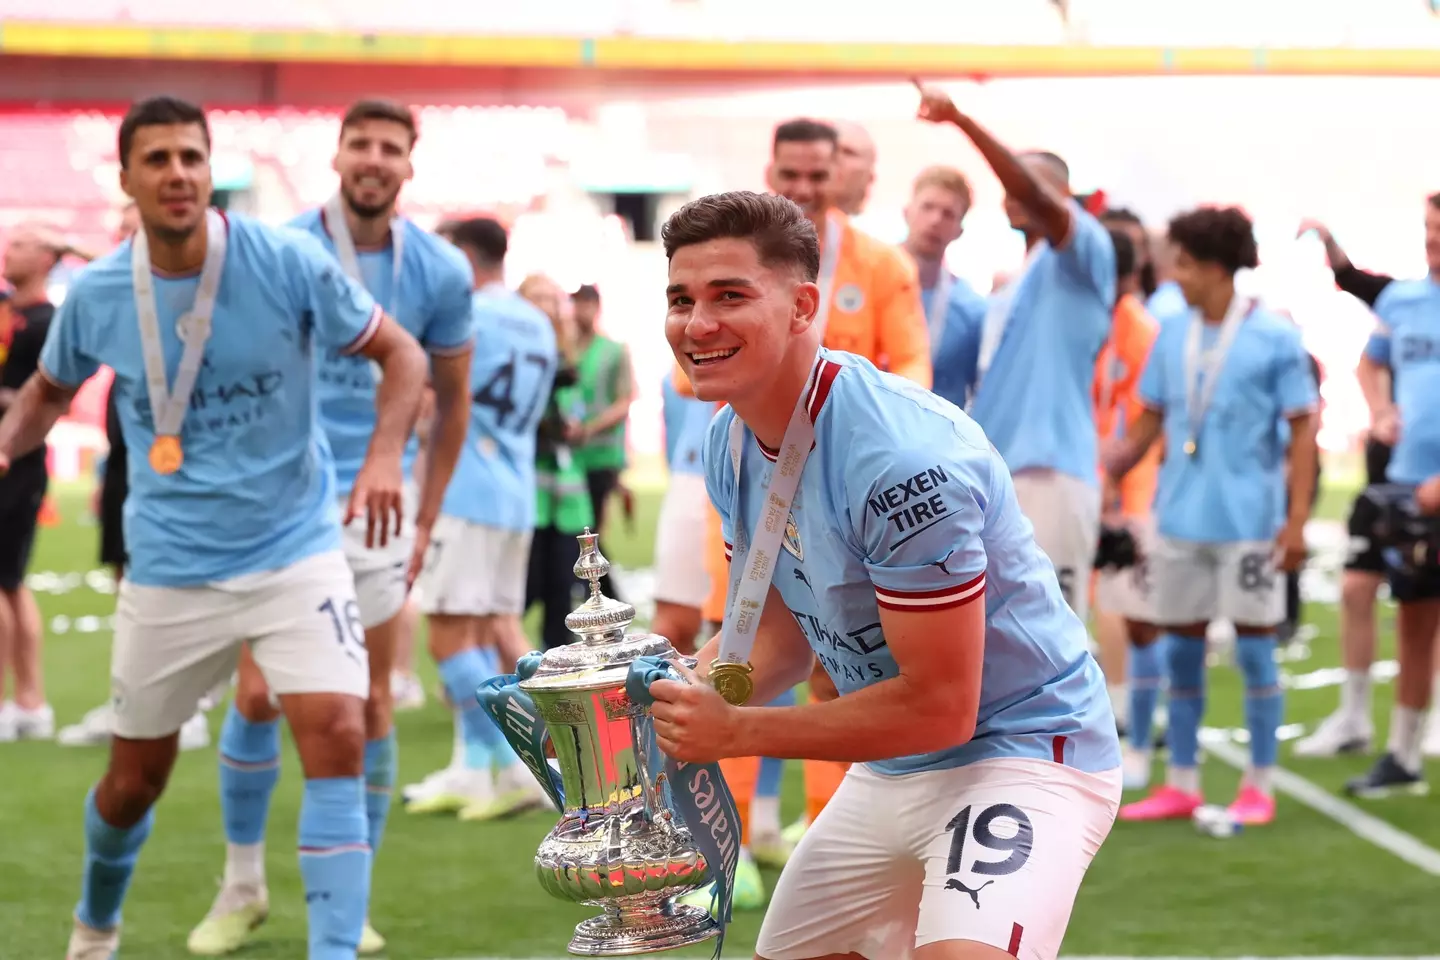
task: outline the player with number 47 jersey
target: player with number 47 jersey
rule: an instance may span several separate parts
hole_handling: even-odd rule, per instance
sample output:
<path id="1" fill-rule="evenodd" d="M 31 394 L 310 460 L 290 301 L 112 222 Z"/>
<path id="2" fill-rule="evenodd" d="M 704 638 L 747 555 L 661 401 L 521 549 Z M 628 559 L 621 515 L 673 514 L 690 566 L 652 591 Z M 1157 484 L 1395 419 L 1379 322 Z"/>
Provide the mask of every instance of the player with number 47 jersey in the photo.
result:
<path id="1" fill-rule="evenodd" d="M 1232 620 L 1237 634 L 1236 657 L 1245 682 L 1245 710 L 1252 760 L 1229 814 L 1249 826 L 1271 822 L 1275 808 L 1271 784 L 1282 710 L 1274 631 L 1284 617 L 1284 576 L 1305 559 L 1304 526 L 1309 514 L 1316 456 L 1314 421 L 1317 390 L 1297 326 L 1235 291 L 1234 273 L 1258 263 L 1251 222 L 1240 210 L 1203 208 L 1172 220 L 1168 238 L 1178 248 L 1174 274 L 1192 310 L 1163 324 L 1141 378 L 1140 399 L 1146 409 L 1128 437 L 1106 453 L 1106 466 L 1118 482 L 1138 461 L 1163 434 L 1167 456 L 1160 472 L 1155 509 L 1159 538 L 1147 560 L 1169 673 L 1169 768 L 1166 785 L 1120 811 L 1121 820 L 1189 818 L 1203 802 L 1198 771 L 1198 733 L 1204 709 L 1206 634 L 1210 620 Z"/>
<path id="2" fill-rule="evenodd" d="M 1083 875 L 1112 826 L 1121 794 L 1119 742 L 1101 671 L 1088 649 L 1085 627 L 1063 600 L 1054 568 L 1037 545 L 1003 460 L 976 424 L 954 405 L 908 380 L 880 371 L 866 359 L 820 347 L 817 236 L 798 206 L 781 197 L 739 192 L 701 198 L 678 211 L 663 229 L 669 267 L 667 339 L 699 399 L 726 403 L 710 425 L 704 457 L 707 487 L 731 547 L 729 605 L 721 635 L 699 651 L 699 673 L 650 685 L 658 746 L 675 758 L 697 764 L 736 755 L 851 762 L 834 797 L 810 827 L 780 876 L 756 946 L 765 960 L 794 960 L 856 954 L 876 960 L 922 955 L 937 960 L 974 956 L 977 942 L 1020 958 L 1055 958 Z M 817 655 L 839 696 L 801 706 L 759 707 L 807 677 Z"/>
<path id="3" fill-rule="evenodd" d="M 502 282 L 509 239 L 503 226 L 491 218 L 475 218 L 452 225 L 448 236 L 471 263 L 476 285 L 473 301 L 475 328 L 469 430 L 444 499 L 419 584 L 422 610 L 429 616 L 429 645 L 466 742 L 465 763 L 438 772 L 404 791 L 409 813 L 457 813 L 465 820 L 488 820 L 543 801 L 540 789 L 475 699 L 479 684 L 500 672 L 500 653 L 510 665 L 529 648 L 519 619 L 525 606 L 529 551 L 535 522 L 537 430 L 551 393 L 558 363 L 556 335 L 549 317 Z"/>

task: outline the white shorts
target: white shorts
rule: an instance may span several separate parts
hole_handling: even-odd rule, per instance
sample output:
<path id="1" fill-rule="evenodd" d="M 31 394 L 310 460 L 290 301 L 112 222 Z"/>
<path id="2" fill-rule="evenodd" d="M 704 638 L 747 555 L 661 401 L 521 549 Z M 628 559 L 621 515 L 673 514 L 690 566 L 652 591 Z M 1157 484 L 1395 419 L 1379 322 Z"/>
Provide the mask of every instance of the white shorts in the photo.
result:
<path id="1" fill-rule="evenodd" d="M 1283 622 L 1285 610 L 1285 578 L 1275 565 L 1274 544 L 1270 541 L 1203 543 L 1170 538 L 1159 535 L 1149 565 L 1155 601 L 1157 623 L 1168 627 L 1225 619 L 1240 626 L 1269 627 Z"/>
<path id="2" fill-rule="evenodd" d="M 1138 556 L 1136 564 L 1125 569 L 1100 571 L 1096 579 L 1095 604 L 1099 610 L 1120 615 L 1130 620 L 1146 623 L 1154 623 L 1153 576 L 1149 567 L 1149 559 L 1157 537 L 1153 518 L 1137 519 L 1129 521 L 1129 528 L 1135 540 Z"/>
<path id="3" fill-rule="evenodd" d="M 429 549 L 420 579 L 422 611 L 427 614 L 466 616 L 521 615 L 524 611 L 532 531 L 512 531 L 469 522 L 452 516 L 441 515 L 433 528 Z"/>
<path id="4" fill-rule="evenodd" d="M 334 693 L 366 698 L 369 692 L 368 658 L 352 577 L 343 553 L 336 551 L 309 557 L 287 567 L 194 587 L 144 586 L 123 579 L 119 587 L 111 667 L 115 735 L 133 739 L 155 739 L 175 733 L 194 714 L 202 697 L 233 674 L 242 644 L 247 642 L 272 694 Z"/>
<path id="5" fill-rule="evenodd" d="M 701 607 L 709 594 L 710 584 L 705 565 L 704 539 L 709 501 L 704 476 L 672 473 L 660 509 L 657 525 L 655 552 L 656 581 L 654 600 L 695 608 Z"/>
<path id="6" fill-rule="evenodd" d="M 997 758 L 954 769 L 887 778 L 855 763 L 796 849 L 779 878 L 761 928 L 756 952 L 767 960 L 795 960 L 855 952 L 870 960 L 905 960 L 914 948 L 941 941 L 966 940 L 988 944 L 1027 960 L 1052 960 L 1057 956 L 1082 878 L 1116 819 L 1122 788 L 1120 769 L 1094 775 L 1048 761 Z"/>
<path id="7" fill-rule="evenodd" d="M 364 516 L 358 517 L 347 527 L 342 527 L 344 552 L 354 578 L 362 625 L 367 629 L 384 624 L 400 612 L 406 600 L 406 575 L 415 539 L 414 523 L 418 506 L 418 491 L 413 483 L 406 483 L 403 492 L 403 515 L 401 532 L 398 537 L 393 534 L 384 546 L 366 547 L 366 524 Z M 343 521 L 348 498 L 341 498 L 337 504 Z"/>
<path id="8" fill-rule="evenodd" d="M 1050 558 L 1066 602 L 1083 622 L 1088 616 L 1089 585 L 1099 538 L 1100 495 L 1098 489 L 1078 478 L 1047 469 L 1022 470 L 1013 476 L 1013 484 L 1021 511 L 1031 522 L 1037 545 Z"/>

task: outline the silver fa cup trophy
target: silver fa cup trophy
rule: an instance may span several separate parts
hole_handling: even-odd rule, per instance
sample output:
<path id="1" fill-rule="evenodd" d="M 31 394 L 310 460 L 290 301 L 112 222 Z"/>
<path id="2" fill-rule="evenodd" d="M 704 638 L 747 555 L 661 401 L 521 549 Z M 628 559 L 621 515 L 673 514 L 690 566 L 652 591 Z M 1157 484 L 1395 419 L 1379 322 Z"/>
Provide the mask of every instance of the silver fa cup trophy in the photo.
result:
<path id="1" fill-rule="evenodd" d="M 540 885 L 556 898 L 603 909 L 603 914 L 581 922 L 567 948 L 574 955 L 598 957 L 646 954 L 699 944 L 719 935 L 722 928 L 707 910 L 677 903 L 679 897 L 709 886 L 721 865 L 708 862 L 679 813 L 665 771 L 665 759 L 657 746 L 649 707 L 632 701 L 625 687 L 632 662 L 644 656 L 683 660 L 665 636 L 626 632 L 636 615 L 632 605 L 603 596 L 598 582 L 610 568 L 597 546 L 597 536 L 588 530 L 579 537 L 582 552 L 573 572 L 589 584 L 589 598 L 565 619 L 579 641 L 530 658 L 518 671 L 520 696 L 490 714 L 506 713 L 501 728 L 553 799 L 556 795 L 551 772 L 558 767 L 563 796 L 563 816 L 542 842 L 534 860 Z M 526 700 L 547 728 L 554 754 L 553 762 L 539 755 L 540 743 L 525 726 Z"/>

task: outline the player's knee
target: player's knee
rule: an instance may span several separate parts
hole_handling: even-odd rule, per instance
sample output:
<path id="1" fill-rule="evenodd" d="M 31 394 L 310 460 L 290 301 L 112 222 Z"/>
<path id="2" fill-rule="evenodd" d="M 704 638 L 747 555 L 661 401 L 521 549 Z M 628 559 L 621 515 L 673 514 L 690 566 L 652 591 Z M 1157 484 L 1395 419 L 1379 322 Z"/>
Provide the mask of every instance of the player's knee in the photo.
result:
<path id="1" fill-rule="evenodd" d="M 122 767 L 112 766 L 106 773 L 102 789 L 107 822 L 117 826 L 126 826 L 138 823 L 158 800 L 166 787 L 168 776 L 167 772 L 126 765 Z"/>
<path id="2" fill-rule="evenodd" d="M 290 723 L 307 779 L 358 775 L 362 771 L 366 726 L 364 705 L 358 698 L 336 695 L 319 695 L 291 712 Z"/>
<path id="3" fill-rule="evenodd" d="M 1348 611 L 1364 613 L 1373 609 L 1379 584 L 1379 578 L 1372 575 L 1347 572 L 1342 579 L 1342 604 Z"/>

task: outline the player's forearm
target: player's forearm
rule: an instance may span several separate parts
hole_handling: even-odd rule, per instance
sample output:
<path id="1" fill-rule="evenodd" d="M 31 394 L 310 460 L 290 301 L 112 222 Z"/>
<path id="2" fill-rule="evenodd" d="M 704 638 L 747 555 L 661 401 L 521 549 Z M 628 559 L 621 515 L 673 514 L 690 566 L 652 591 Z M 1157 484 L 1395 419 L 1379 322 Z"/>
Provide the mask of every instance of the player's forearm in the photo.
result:
<path id="1" fill-rule="evenodd" d="M 1107 471 L 1113 481 L 1118 484 L 1144 457 L 1160 434 L 1163 423 L 1161 415 L 1158 411 L 1146 409 L 1130 429 L 1118 453 L 1111 463 L 1107 464 Z"/>
<path id="2" fill-rule="evenodd" d="M 956 709 L 958 692 L 901 675 L 827 701 L 789 707 L 741 709 L 735 743 L 730 752 L 732 756 L 768 756 L 783 759 L 807 759 L 843 762 L 866 762 L 933 752 L 958 746 L 968 741 L 974 734 L 976 718 L 972 711 L 967 717 Z"/>
<path id="3" fill-rule="evenodd" d="M 31 376 L 15 395 L 13 401 L 0 419 L 0 456 L 13 460 L 31 452 L 40 447 L 57 420 L 67 412 L 74 392 L 64 390 L 38 373 Z"/>
<path id="4" fill-rule="evenodd" d="M 1291 440 L 1287 457 L 1288 473 L 1287 484 L 1289 496 L 1288 519 L 1291 524 L 1303 525 L 1309 518 L 1316 476 L 1316 465 L 1318 461 L 1317 426 L 1315 413 L 1290 418 Z"/>
<path id="5" fill-rule="evenodd" d="M 467 435 L 468 423 L 468 399 L 462 385 L 437 383 L 433 417 L 426 445 L 422 487 L 416 520 L 417 525 L 427 528 L 432 527 L 438 517 L 448 485 L 452 477 Z"/>
<path id="6" fill-rule="evenodd" d="M 1022 205 L 1044 224 L 1046 237 L 1052 244 L 1062 243 L 1068 235 L 1071 225 L 1071 214 L 1065 198 L 1031 173 L 1011 151 L 971 117 L 957 111 L 956 125 L 964 132 L 984 158 L 1008 194 Z"/>
<path id="7" fill-rule="evenodd" d="M 1377 420 L 1390 411 L 1393 405 L 1389 387 L 1389 372 L 1387 367 L 1383 366 L 1368 356 L 1362 355 L 1357 368 L 1357 380 L 1373 420 Z"/>

